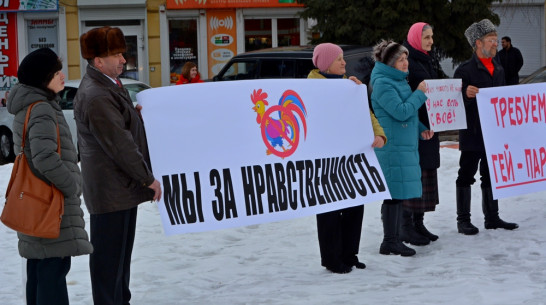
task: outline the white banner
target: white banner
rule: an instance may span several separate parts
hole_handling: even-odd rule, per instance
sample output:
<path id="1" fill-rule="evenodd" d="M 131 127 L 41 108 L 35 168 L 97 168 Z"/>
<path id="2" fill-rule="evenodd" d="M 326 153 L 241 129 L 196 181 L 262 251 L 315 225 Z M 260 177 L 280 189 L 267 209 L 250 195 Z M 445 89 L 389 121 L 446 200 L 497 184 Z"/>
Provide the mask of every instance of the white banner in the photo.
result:
<path id="1" fill-rule="evenodd" d="M 356 84 L 349 80 L 322 80 L 291 79 L 287 80 L 264 80 L 213 82 L 149 89 L 137 94 L 145 124 L 154 175 L 162 184 L 164 196 L 158 204 L 166 235 L 203 231 L 275 221 L 312 215 L 389 198 L 389 192 L 372 147 L 373 135 L 365 86 Z"/>
<path id="2" fill-rule="evenodd" d="M 425 80 L 427 87 L 426 95 L 428 99 L 427 98 L 426 104 L 431 131 L 432 130 L 436 132 L 450 130 L 466 129 L 466 115 L 461 91 L 462 85 L 462 79 L 437 79 L 435 80 Z"/>
<path id="3" fill-rule="evenodd" d="M 477 98 L 478 108 L 487 156 L 494 198 L 497 199 L 546 190 L 546 176 L 544 169 L 546 162 L 546 83 L 487 88 L 480 88 Z"/>

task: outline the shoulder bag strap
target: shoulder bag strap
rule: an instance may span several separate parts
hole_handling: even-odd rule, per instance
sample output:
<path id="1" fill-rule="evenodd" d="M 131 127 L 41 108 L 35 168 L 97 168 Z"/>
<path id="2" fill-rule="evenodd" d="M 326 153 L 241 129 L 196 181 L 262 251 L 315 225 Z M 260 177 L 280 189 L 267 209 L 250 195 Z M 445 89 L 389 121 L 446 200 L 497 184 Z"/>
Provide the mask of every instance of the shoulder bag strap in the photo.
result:
<path id="1" fill-rule="evenodd" d="M 24 151 L 25 141 L 28 123 L 30 117 L 31 109 L 38 103 L 42 102 L 43 101 L 38 101 L 33 103 L 28 107 L 23 127 L 21 147 L 21 152 L 23 152 Z M 61 152 L 60 139 L 60 133 L 59 128 L 58 121 L 56 122 L 57 140 L 57 144 L 58 144 L 57 148 L 57 152 L 60 156 Z"/>

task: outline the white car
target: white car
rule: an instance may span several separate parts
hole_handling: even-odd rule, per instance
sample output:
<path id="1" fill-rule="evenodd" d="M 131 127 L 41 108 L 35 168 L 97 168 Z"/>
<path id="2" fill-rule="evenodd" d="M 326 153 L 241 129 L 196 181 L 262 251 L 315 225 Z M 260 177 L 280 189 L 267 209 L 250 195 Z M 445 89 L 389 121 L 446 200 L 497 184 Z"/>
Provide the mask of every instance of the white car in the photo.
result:
<path id="1" fill-rule="evenodd" d="M 14 116 L 8 113 L 6 107 L 0 107 L 0 164 L 4 164 L 13 161 L 15 157 L 13 146 L 12 132 L 11 130 Z M 77 147 L 77 134 L 76 123 L 74 119 L 73 106 L 73 101 L 80 83 L 80 80 L 69 80 L 65 82 L 65 87 L 59 94 L 61 98 L 60 104 L 70 129 L 75 146 Z M 151 88 L 149 85 L 139 81 L 131 79 L 121 78 L 122 83 L 129 93 L 133 103 L 136 103 L 136 94 L 141 91 Z"/>

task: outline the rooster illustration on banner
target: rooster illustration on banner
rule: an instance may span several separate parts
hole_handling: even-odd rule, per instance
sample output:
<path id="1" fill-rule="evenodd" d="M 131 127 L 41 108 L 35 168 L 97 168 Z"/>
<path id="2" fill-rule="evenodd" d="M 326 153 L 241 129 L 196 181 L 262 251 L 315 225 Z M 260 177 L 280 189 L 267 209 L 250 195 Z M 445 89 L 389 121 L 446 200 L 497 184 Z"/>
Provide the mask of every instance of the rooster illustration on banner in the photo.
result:
<path id="1" fill-rule="evenodd" d="M 267 148 L 266 153 L 268 155 L 272 154 L 279 157 L 284 158 L 293 154 L 296 150 L 298 146 L 301 132 L 303 129 L 303 135 L 305 140 L 307 129 L 306 120 L 307 112 L 305 106 L 300 96 L 294 90 L 286 90 L 279 99 L 279 103 L 268 108 L 268 94 L 260 89 L 252 91 L 251 100 L 255 106 L 252 108 L 257 114 L 256 122 L 260 125 L 262 138 Z"/>

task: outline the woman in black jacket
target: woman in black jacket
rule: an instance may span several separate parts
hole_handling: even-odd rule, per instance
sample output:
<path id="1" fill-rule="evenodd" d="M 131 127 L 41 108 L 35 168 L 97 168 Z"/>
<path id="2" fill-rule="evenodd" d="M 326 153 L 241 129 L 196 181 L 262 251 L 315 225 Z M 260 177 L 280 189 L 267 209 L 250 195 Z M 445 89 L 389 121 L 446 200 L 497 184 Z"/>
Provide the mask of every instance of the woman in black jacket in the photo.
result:
<path id="1" fill-rule="evenodd" d="M 437 240 L 438 236 L 430 233 L 423 223 L 424 212 L 434 211 L 436 206 L 439 202 L 438 189 L 437 170 L 440 165 L 439 141 L 438 133 L 435 133 L 431 140 L 419 140 L 419 146 L 420 164 L 422 172 L 422 197 L 403 201 L 404 210 L 400 237 L 402 241 L 407 242 L 413 245 L 426 245 L 433 241 Z M 433 44 L 433 31 L 432 26 L 423 22 L 419 22 L 412 25 L 409 31 L 404 45 L 409 51 L 409 83 L 412 90 L 416 89 L 420 82 L 427 79 L 438 79 L 446 77 L 437 60 L 431 56 L 430 52 Z M 419 110 L 419 119 L 425 126 L 430 127 L 425 103 Z"/>

